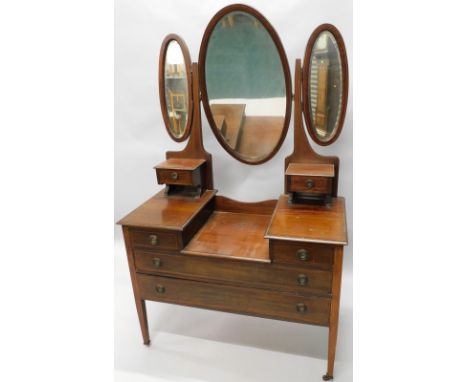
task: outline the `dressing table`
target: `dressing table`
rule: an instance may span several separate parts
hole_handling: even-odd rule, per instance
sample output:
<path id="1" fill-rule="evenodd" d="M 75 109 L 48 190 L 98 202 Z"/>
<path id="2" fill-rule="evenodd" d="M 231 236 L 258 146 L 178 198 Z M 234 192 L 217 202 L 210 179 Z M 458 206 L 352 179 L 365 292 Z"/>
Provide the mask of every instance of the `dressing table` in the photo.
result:
<path id="1" fill-rule="evenodd" d="M 343 252 L 347 236 L 344 198 L 338 196 L 339 158 L 318 155 L 309 145 L 302 119 L 304 113 L 309 133 L 322 146 L 337 140 L 343 124 L 347 94 L 347 64 L 343 41 L 337 29 L 327 23 L 313 33 L 307 44 L 304 69 L 296 59 L 294 78 L 294 99 L 287 57 L 278 35 L 265 17 L 251 7 L 236 4 L 222 9 L 210 21 L 203 37 L 198 64 L 191 62 L 187 47 L 179 35 L 169 35 L 162 44 L 159 67 L 159 86 L 161 106 L 166 126 L 171 137 L 179 142 L 188 139 L 185 150 L 167 153 L 165 161 L 155 166 L 157 182 L 167 186 L 117 223 L 122 225 L 135 301 L 144 343 L 150 343 L 145 301 L 155 301 L 329 327 L 328 365 L 324 380 L 332 379 L 337 339 Z M 214 187 L 211 155 L 204 150 L 201 130 L 200 97 L 213 133 L 228 153 L 241 162 L 252 165 L 266 162 L 277 152 L 285 138 L 294 103 L 294 151 L 285 160 L 284 174 L 285 187 L 276 200 L 248 203 L 222 196 Z M 169 99 L 176 89 L 184 104 L 175 108 Z M 259 61 L 258 50 L 267 58 Z M 253 77 L 249 70 L 258 70 Z"/>

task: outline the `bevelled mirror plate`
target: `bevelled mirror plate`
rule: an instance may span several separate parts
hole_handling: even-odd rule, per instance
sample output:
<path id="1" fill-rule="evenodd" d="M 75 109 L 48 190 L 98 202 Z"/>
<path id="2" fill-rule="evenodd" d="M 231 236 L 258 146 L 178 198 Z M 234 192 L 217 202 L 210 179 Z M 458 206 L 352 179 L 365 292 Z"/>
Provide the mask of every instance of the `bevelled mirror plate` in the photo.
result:
<path id="1" fill-rule="evenodd" d="M 337 29 L 329 24 L 325 24 L 316 29 L 309 40 L 304 60 L 304 80 L 303 84 L 304 100 L 304 112 L 307 127 L 314 141 L 321 145 L 328 145 L 335 141 L 341 132 L 346 110 L 348 87 L 348 75 L 346 54 L 343 40 Z"/>
<path id="2" fill-rule="evenodd" d="M 192 111 L 193 106 L 191 90 L 191 72 L 190 67 L 191 63 L 189 53 L 185 43 L 181 37 L 173 34 L 166 36 L 161 48 L 159 66 L 159 88 L 161 107 L 163 116 L 169 135 L 176 141 L 180 142 L 186 139 L 190 134 Z"/>
<path id="3" fill-rule="evenodd" d="M 224 8 L 216 14 L 209 24 L 204 35 L 200 52 L 200 80 L 203 104 L 210 125 L 217 139 L 228 152 L 237 159 L 247 164 L 257 164 L 265 162 L 277 152 L 285 137 L 289 123 L 291 104 L 291 81 L 288 63 L 279 38 L 273 28 L 265 18 L 252 8 L 242 5 L 235 5 Z"/>

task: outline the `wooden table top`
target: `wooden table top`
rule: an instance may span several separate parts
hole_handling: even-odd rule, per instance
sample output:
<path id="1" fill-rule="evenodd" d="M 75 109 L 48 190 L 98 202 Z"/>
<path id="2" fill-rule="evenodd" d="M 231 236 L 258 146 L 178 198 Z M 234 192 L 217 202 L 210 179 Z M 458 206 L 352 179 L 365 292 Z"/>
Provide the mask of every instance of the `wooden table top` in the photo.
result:
<path id="1" fill-rule="evenodd" d="M 327 163 L 310 164 L 294 163 L 290 163 L 285 173 L 287 175 L 313 176 L 334 177 L 335 173 L 334 172 L 334 165 Z"/>
<path id="2" fill-rule="evenodd" d="M 173 196 L 167 197 L 162 189 L 161 191 L 152 197 L 140 206 L 119 221 L 117 224 L 128 226 L 147 228 L 157 228 L 178 230 L 182 230 L 193 218 L 216 194 L 217 190 L 208 190 L 203 193 L 200 198 L 192 198 Z"/>
<path id="3" fill-rule="evenodd" d="M 207 161 L 204 159 L 171 158 L 153 167 L 157 169 L 186 170 L 194 170 Z"/>
<path id="4" fill-rule="evenodd" d="M 346 225 L 345 202 L 343 197 L 333 198 L 331 203 L 327 205 L 295 204 L 289 204 L 287 195 L 281 195 L 279 199 L 270 224 L 265 235 L 267 239 L 274 239 L 320 243 L 342 245 L 347 245 L 347 230 Z"/>
<path id="5" fill-rule="evenodd" d="M 268 240 L 264 238 L 265 230 L 270 220 L 270 215 L 265 215 L 248 213 L 239 213 L 215 211 L 204 225 L 182 251 L 182 253 L 207 257 L 215 257 L 262 262 L 270 262 L 268 244 Z"/>

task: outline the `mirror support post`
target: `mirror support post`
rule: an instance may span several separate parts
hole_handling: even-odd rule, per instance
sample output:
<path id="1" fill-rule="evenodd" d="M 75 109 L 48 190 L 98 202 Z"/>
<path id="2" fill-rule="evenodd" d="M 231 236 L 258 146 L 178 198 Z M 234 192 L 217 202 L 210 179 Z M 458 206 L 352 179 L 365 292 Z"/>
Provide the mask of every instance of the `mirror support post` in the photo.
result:
<path id="1" fill-rule="evenodd" d="M 309 143 L 303 123 L 302 117 L 303 109 L 302 84 L 303 76 L 301 63 L 301 59 L 296 59 L 295 63 L 294 82 L 294 144 L 292 154 L 285 158 L 285 172 L 290 163 L 315 164 L 333 164 L 334 166 L 335 176 L 333 182 L 332 196 L 336 198 L 338 189 L 339 161 L 339 157 L 329 156 L 323 156 L 316 153 Z M 286 176 L 285 181 L 284 189 L 286 193 L 287 191 Z"/>
<path id="2" fill-rule="evenodd" d="M 202 127 L 201 121 L 200 98 L 198 64 L 193 62 L 191 66 L 192 78 L 192 92 L 193 112 L 192 125 L 190 131 L 190 136 L 186 147 L 181 151 L 172 151 L 166 152 L 166 159 L 175 158 L 206 159 L 205 178 L 205 182 L 207 189 L 214 189 L 212 162 L 212 155 L 205 151 L 203 144 Z"/>

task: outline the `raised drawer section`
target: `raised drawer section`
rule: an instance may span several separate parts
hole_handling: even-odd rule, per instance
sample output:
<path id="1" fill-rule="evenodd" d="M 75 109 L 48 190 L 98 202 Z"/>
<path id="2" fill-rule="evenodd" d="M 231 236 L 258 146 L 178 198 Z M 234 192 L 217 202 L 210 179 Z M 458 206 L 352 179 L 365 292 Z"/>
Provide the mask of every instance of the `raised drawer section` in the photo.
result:
<path id="1" fill-rule="evenodd" d="M 204 282 L 183 280 L 159 276 L 137 274 L 137 280 L 140 292 L 143 299 L 198 307 L 243 314 L 318 325 L 328 325 L 330 305 L 330 299 L 325 297 L 304 297 L 288 293 L 276 292 L 259 289 L 206 283 Z"/>
<path id="2" fill-rule="evenodd" d="M 199 186 L 201 183 L 200 172 L 199 168 L 195 170 L 166 169 L 156 169 L 158 183 L 161 184 L 179 185 L 192 186 Z"/>
<path id="3" fill-rule="evenodd" d="M 150 250 L 178 250 L 178 234 L 174 232 L 160 231 L 156 230 L 152 231 L 140 230 L 131 231 L 131 237 L 132 243 L 134 247 L 141 247 Z"/>
<path id="4" fill-rule="evenodd" d="M 289 178 L 289 191 L 294 192 L 302 192 L 322 194 L 327 194 L 331 193 L 332 189 L 332 178 L 326 177 L 303 176 L 291 175 Z"/>
<path id="5" fill-rule="evenodd" d="M 157 254 L 140 251 L 135 251 L 135 264 L 137 271 L 145 273 L 163 274 L 168 276 L 224 282 L 239 285 L 243 285 L 307 294 L 329 295 L 331 291 L 332 274 L 328 271 L 305 268 L 284 267 L 267 263 L 258 263 L 218 259 L 210 259 L 189 255 L 179 255 Z"/>
<path id="6" fill-rule="evenodd" d="M 318 269 L 331 270 L 333 265 L 334 251 L 334 246 L 330 245 L 310 243 L 305 243 L 290 241 L 270 240 L 270 256 L 273 262 L 283 264 L 307 266 L 313 267 Z"/>

